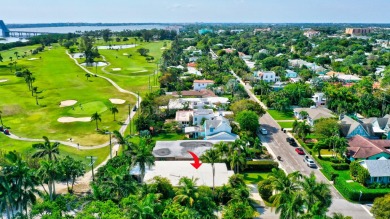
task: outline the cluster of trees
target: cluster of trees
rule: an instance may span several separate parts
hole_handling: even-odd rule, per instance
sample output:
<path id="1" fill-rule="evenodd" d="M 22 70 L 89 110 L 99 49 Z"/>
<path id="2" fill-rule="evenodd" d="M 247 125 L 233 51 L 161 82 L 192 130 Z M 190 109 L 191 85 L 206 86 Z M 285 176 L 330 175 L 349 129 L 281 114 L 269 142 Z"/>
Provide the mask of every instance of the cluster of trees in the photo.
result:
<path id="1" fill-rule="evenodd" d="M 261 95 L 260 97 L 268 107 L 272 107 L 277 110 L 282 111 L 289 111 L 292 105 L 297 105 L 303 107 L 311 107 L 314 103 L 312 99 L 313 92 L 309 84 L 303 83 L 304 82 L 293 83 L 286 85 L 283 90 L 277 91 L 270 91 L 272 89 L 268 83 L 262 82 L 255 86 L 254 92 Z"/>
<path id="2" fill-rule="evenodd" d="M 30 92 L 31 90 L 31 96 L 35 97 L 34 96 L 35 94 L 36 105 L 39 105 L 38 98 L 39 100 L 38 94 L 42 93 L 42 91 L 39 91 L 37 86 L 33 86 L 33 82 L 34 83 L 36 79 L 33 74 L 32 72 L 27 69 L 22 70 L 24 71 L 19 72 L 15 72 L 15 75 L 18 77 L 22 77 L 24 78 L 29 90 Z"/>
<path id="3" fill-rule="evenodd" d="M 100 57 L 97 47 L 94 46 L 94 38 L 87 35 L 83 35 L 79 44 L 79 51 L 80 51 L 85 54 L 84 55 L 87 64 L 92 64 L 94 61 L 94 59 Z"/>
<path id="4" fill-rule="evenodd" d="M 76 160 L 69 156 L 63 157 L 59 157 L 59 143 L 57 142 L 52 144 L 47 137 L 43 137 L 44 143 L 34 144 L 35 153 L 30 157 L 22 157 L 22 155 L 13 151 L 7 153 L 3 152 L 0 155 L 0 198 L 1 202 L 0 209 L 0 213 L 5 213 L 8 218 L 13 218 L 19 216 L 23 218 L 31 216 L 28 210 L 36 203 L 39 196 L 44 200 L 51 201 L 56 200 L 56 182 L 66 181 L 69 193 L 73 191 L 73 186 L 77 177 L 84 175 L 85 171 L 85 165 L 80 161 Z M 38 190 L 38 186 L 42 186 L 42 190 Z"/>
<path id="5" fill-rule="evenodd" d="M 267 201 L 272 203 L 275 208 L 277 213 L 280 213 L 280 218 L 286 218 L 290 219 L 297 218 L 346 218 L 340 214 L 335 214 L 334 217 L 327 217 L 326 214 L 331 204 L 331 192 L 328 184 L 321 182 L 317 182 L 314 173 L 312 173 L 308 176 L 301 175 L 299 172 L 295 172 L 287 174 L 282 169 L 273 169 L 268 178 L 258 183 L 259 192 L 262 198 Z"/>

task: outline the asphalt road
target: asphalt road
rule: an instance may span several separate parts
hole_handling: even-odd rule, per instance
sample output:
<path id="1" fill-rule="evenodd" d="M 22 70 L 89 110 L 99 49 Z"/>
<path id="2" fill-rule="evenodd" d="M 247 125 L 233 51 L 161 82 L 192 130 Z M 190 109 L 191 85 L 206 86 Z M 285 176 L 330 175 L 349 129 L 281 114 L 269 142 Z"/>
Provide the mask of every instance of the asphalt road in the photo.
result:
<path id="1" fill-rule="evenodd" d="M 274 157 L 281 156 L 281 161 L 278 161 L 280 167 L 288 173 L 299 171 L 304 175 L 308 175 L 313 171 L 318 181 L 321 181 L 330 184 L 329 180 L 320 172 L 319 168 L 311 168 L 307 166 L 303 160 L 304 155 L 300 155 L 295 152 L 295 147 L 292 147 L 285 139 L 292 136 L 281 131 L 281 128 L 277 122 L 267 113 L 260 118 L 261 127 L 267 129 L 269 135 L 259 135 L 260 138 L 263 144 Z M 370 207 L 368 205 L 364 205 L 352 203 L 343 198 L 333 185 L 330 186 L 332 197 L 332 204 L 329 209 L 328 214 L 329 215 L 336 212 L 341 213 L 346 216 L 351 216 L 355 219 L 369 219 L 374 217 L 369 212 Z M 265 105 L 252 93 L 250 86 L 245 84 L 232 70 L 231 72 L 244 87 L 251 99 L 260 104 L 263 108 L 267 109 Z"/>

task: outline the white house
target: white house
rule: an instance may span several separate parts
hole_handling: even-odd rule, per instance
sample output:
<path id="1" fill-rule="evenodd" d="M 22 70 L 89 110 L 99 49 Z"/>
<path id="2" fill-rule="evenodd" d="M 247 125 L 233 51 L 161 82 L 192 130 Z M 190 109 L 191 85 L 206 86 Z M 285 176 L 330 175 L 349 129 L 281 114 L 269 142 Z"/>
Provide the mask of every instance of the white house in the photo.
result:
<path id="1" fill-rule="evenodd" d="M 232 128 L 230 124 L 229 120 L 222 116 L 218 116 L 216 117 L 215 117 L 210 120 L 206 120 L 203 126 L 204 128 L 204 135 L 206 140 L 234 140 L 238 138 L 238 136 L 234 134 L 231 133 Z M 222 135 L 224 136 L 222 138 L 221 134 Z"/>
<path id="2" fill-rule="evenodd" d="M 254 77 L 259 80 L 264 80 L 262 81 L 270 82 L 275 83 L 273 82 L 279 81 L 279 77 L 276 77 L 276 75 L 274 71 L 266 71 L 262 72 L 260 71 L 256 71 L 258 72 L 254 72 Z"/>
<path id="3" fill-rule="evenodd" d="M 193 112 L 193 125 L 200 125 L 203 118 L 204 119 L 209 120 L 214 117 L 214 111 L 211 109 L 195 109 Z"/>
<path id="4" fill-rule="evenodd" d="M 200 91 L 199 90 L 205 89 L 208 87 L 206 86 L 213 85 L 214 83 L 214 81 L 212 80 L 194 80 L 193 85 L 194 90 Z"/>
<path id="5" fill-rule="evenodd" d="M 186 127 L 192 122 L 193 112 L 194 111 L 190 110 L 180 111 L 180 110 L 176 112 L 176 114 L 175 121 L 179 123 L 182 127 Z"/>
<path id="6" fill-rule="evenodd" d="M 225 97 L 208 97 L 206 98 L 186 98 L 170 99 L 168 106 L 163 106 L 160 108 L 178 109 L 182 109 L 186 108 L 193 109 L 214 108 L 216 108 L 220 105 L 225 105 L 229 104 L 229 99 Z"/>
<path id="7" fill-rule="evenodd" d="M 309 31 L 305 31 L 303 35 L 309 38 L 311 38 L 315 36 L 319 36 L 320 34 L 320 32 L 319 31 L 311 30 L 307 30 Z"/>
<path id="8" fill-rule="evenodd" d="M 314 93 L 313 97 L 312 98 L 312 99 L 314 102 L 316 106 L 318 106 L 325 105 L 326 103 L 326 101 L 325 94 L 321 92 L 317 92 L 319 93 Z"/>
<path id="9" fill-rule="evenodd" d="M 294 71 L 287 69 L 286 72 L 285 76 L 288 78 L 297 78 L 298 76 L 298 74 Z"/>

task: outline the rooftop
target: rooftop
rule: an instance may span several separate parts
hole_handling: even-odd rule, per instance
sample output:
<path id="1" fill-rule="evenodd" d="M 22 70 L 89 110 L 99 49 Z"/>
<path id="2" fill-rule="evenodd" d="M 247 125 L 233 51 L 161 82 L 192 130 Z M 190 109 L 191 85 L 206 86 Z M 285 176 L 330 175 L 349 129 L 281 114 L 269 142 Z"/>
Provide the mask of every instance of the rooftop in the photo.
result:
<path id="1" fill-rule="evenodd" d="M 197 155 L 197 156 L 201 156 L 205 151 L 211 149 L 213 145 L 221 141 L 215 141 L 209 140 L 211 141 L 197 140 L 182 140 L 178 141 L 157 141 L 155 146 L 153 150 L 153 155 L 157 158 L 172 158 L 180 160 L 185 160 L 192 159 L 192 156 L 187 151 L 191 151 Z"/>
<path id="2" fill-rule="evenodd" d="M 365 160 L 360 162 L 360 163 L 363 167 L 367 168 L 369 172 L 371 177 L 377 177 L 390 176 L 390 160 Z"/>
<path id="3" fill-rule="evenodd" d="M 193 111 L 191 110 L 189 111 L 177 111 L 176 114 L 175 120 L 179 122 L 189 122 L 191 119 L 192 114 L 193 116 Z"/>
<path id="4" fill-rule="evenodd" d="M 365 138 L 359 135 L 357 135 L 349 139 L 349 144 L 348 151 L 349 155 L 353 157 L 354 158 L 359 158 L 364 159 L 375 155 L 381 153 L 386 153 L 390 154 L 390 151 L 385 148 L 390 148 L 390 140 L 373 140 Z"/>
<path id="5" fill-rule="evenodd" d="M 316 120 L 322 118 L 330 118 L 335 117 L 332 113 L 332 111 L 326 108 L 320 107 L 316 107 L 318 108 L 295 108 L 294 111 L 300 113 L 298 112 L 305 111 L 306 111 L 311 119 L 314 120 Z"/>
<path id="6" fill-rule="evenodd" d="M 214 83 L 214 81 L 212 80 L 194 80 L 194 83 Z"/>
<path id="7" fill-rule="evenodd" d="M 196 184 L 198 186 L 207 186 L 212 187 L 213 183 L 213 179 L 212 168 L 211 164 L 207 163 L 203 163 L 197 170 L 190 164 L 194 161 L 155 161 L 155 165 L 150 168 L 146 169 L 144 180 L 146 182 L 153 179 L 155 176 L 159 176 L 164 177 L 169 179 L 173 186 L 178 186 L 180 178 L 185 177 L 197 179 Z M 232 171 L 228 171 L 225 163 L 214 163 L 215 173 L 215 186 L 221 186 L 228 183 L 228 178 L 235 173 Z M 136 167 L 129 172 L 133 175 L 140 175 L 139 167 Z"/>

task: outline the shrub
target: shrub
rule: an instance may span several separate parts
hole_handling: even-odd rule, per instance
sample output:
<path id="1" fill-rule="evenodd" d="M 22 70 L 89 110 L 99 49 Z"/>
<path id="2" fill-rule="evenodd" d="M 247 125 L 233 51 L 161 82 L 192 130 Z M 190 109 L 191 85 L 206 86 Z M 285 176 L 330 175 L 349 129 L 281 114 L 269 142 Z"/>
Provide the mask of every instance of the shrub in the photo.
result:
<path id="1" fill-rule="evenodd" d="M 354 162 L 351 162 L 350 167 L 350 171 L 352 178 L 356 179 L 354 178 L 356 178 L 358 174 L 358 170 L 360 166 L 360 165 L 357 161 L 353 161 Z"/>
<path id="2" fill-rule="evenodd" d="M 262 160 L 258 161 L 248 161 L 245 170 L 262 171 L 269 171 L 273 169 L 274 168 L 278 168 L 278 163 L 271 160 Z"/>
<path id="3" fill-rule="evenodd" d="M 339 164 L 332 163 L 331 165 L 334 170 L 348 170 L 349 168 L 349 164 L 345 163 L 341 163 Z"/>
<path id="4" fill-rule="evenodd" d="M 270 197 L 272 196 L 273 189 L 271 183 L 271 181 L 266 179 L 267 180 L 260 181 L 257 185 L 259 193 L 263 200 L 267 201 L 268 202 Z"/>
<path id="5" fill-rule="evenodd" d="M 22 72 L 17 71 L 19 72 L 15 72 L 15 76 L 18 77 L 23 77 L 24 75 L 24 73 Z"/>

